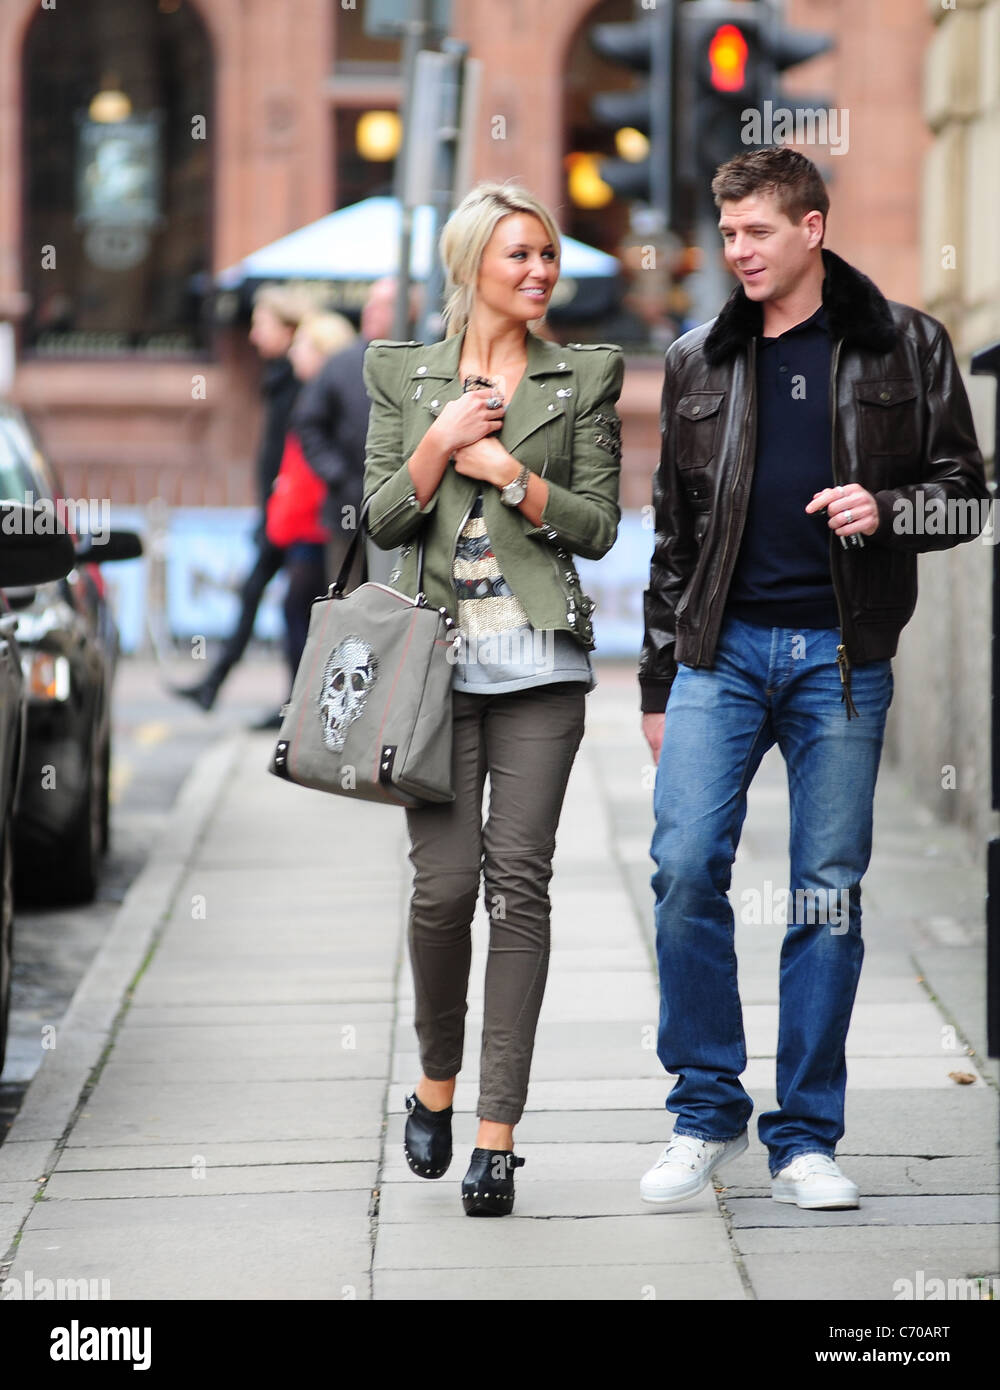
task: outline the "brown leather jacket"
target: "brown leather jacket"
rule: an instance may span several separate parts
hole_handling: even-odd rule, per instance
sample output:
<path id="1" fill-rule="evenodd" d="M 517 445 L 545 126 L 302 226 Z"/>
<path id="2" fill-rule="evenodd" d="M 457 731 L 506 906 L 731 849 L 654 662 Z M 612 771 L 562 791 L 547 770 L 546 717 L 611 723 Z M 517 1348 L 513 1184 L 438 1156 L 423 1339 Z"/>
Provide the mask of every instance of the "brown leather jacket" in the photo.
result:
<path id="1" fill-rule="evenodd" d="M 989 494 L 966 393 L 947 333 L 939 322 L 918 310 L 886 300 L 870 280 L 834 254 L 824 250 L 823 300 L 833 342 L 831 377 L 833 485 L 857 482 L 877 498 L 880 528 L 858 548 L 844 549 L 831 532 L 831 571 L 841 623 L 844 675 L 849 697 L 849 664 L 892 657 L 917 599 L 917 552 L 948 548 L 979 533 Z M 695 667 L 711 667 L 746 516 L 755 460 L 756 412 L 756 339 L 762 331 L 762 310 L 737 287 L 716 319 L 681 337 L 667 351 L 661 413 L 662 450 L 653 490 L 657 534 L 645 602 L 645 635 L 639 671 L 643 711 L 663 711 L 678 662 Z M 950 503 L 951 524 L 930 523 L 929 513 Z M 908 506 L 915 521 L 909 529 L 902 514 Z"/>

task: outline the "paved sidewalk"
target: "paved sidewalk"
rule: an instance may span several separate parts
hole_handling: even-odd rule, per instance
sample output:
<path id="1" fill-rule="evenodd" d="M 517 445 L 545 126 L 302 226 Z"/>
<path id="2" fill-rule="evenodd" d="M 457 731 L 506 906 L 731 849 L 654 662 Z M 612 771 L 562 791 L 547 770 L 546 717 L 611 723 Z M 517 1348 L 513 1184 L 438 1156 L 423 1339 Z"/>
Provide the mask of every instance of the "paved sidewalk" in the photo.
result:
<path id="1" fill-rule="evenodd" d="M 450 1174 L 434 1184 L 412 1176 L 402 1159 L 403 1099 L 418 1071 L 403 927 L 408 878 L 403 816 L 287 786 L 266 773 L 267 735 L 225 736 L 189 780 L 165 838 L 128 897 L 0 1151 L 0 1253 L 7 1251 L 8 1278 L 107 1280 L 110 1297 L 150 1299 L 754 1299 L 894 1299 L 898 1280 L 996 1276 L 996 1065 L 983 1060 L 982 871 L 957 835 L 922 819 L 888 768 L 879 787 L 876 857 L 865 894 L 867 955 L 849 1046 L 848 1132 L 840 1152 L 864 1192 L 859 1212 L 809 1213 L 770 1202 L 764 1153 L 757 1142 L 723 1174 L 730 1185 L 666 1212 L 643 1208 L 636 1184 L 669 1133 L 665 1077 L 654 1053 L 657 1001 L 648 879 L 649 770 L 638 732 L 633 672 L 602 667 L 560 831 L 553 885 L 553 951 L 527 1110 L 516 1143 L 528 1162 L 518 1174 L 515 1216 L 499 1221 L 468 1221 L 457 1192 L 472 1143 L 486 920 L 477 920 L 466 1056 L 456 1101 L 456 1155 Z M 760 1110 L 772 1104 L 779 924 L 745 924 L 737 941 L 751 1061 L 745 1078 Z M 769 758 L 754 789 L 732 894 L 775 891 L 783 881 L 787 820 L 781 762 Z M 950 1071 L 973 1073 L 973 1085 L 956 1085 Z"/>

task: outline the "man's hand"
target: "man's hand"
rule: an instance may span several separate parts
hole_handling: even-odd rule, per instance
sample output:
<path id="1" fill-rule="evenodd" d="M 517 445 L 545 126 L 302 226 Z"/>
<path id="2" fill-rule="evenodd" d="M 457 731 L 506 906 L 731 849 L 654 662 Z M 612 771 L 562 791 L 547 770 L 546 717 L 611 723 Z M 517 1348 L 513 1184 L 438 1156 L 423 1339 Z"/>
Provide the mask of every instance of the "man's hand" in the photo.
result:
<path id="1" fill-rule="evenodd" d="M 810 514 L 827 509 L 829 526 L 838 537 L 846 537 L 854 534 L 873 535 L 879 527 L 879 520 L 877 506 L 873 495 L 856 483 L 825 489 L 815 494 L 804 510 Z"/>
<path id="2" fill-rule="evenodd" d="M 647 712 L 642 715 L 642 732 L 650 748 L 654 762 L 658 765 L 662 743 L 665 719 L 665 712 Z"/>

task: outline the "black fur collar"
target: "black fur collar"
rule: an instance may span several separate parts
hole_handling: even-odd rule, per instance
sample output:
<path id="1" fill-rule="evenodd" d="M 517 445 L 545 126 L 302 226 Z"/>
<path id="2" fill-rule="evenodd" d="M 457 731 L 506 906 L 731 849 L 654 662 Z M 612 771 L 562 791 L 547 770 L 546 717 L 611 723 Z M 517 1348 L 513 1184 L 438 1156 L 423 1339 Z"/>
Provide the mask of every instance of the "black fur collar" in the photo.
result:
<path id="1" fill-rule="evenodd" d="M 888 302 L 871 280 L 832 252 L 824 250 L 822 254 L 826 273 L 823 285 L 823 301 L 831 334 L 834 339 L 842 338 L 846 344 L 879 353 L 890 352 L 897 342 L 897 331 Z M 760 305 L 748 299 L 742 287 L 737 285 L 705 338 L 704 352 L 709 365 L 716 366 L 730 358 L 745 347 L 750 339 L 762 332 L 763 314 Z"/>

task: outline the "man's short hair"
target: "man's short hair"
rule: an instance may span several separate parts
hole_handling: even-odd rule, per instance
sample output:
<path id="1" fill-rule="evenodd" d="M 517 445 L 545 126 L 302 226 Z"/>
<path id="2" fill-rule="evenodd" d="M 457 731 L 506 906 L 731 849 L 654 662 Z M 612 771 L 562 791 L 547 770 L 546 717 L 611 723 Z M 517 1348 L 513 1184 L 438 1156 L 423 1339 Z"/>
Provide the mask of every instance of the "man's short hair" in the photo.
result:
<path id="1" fill-rule="evenodd" d="M 737 155 L 719 167 L 711 185 L 715 205 L 720 208 L 724 202 L 741 200 L 761 193 L 774 195 L 779 208 L 793 223 L 799 223 L 809 211 L 821 211 L 825 223 L 830 203 L 828 192 L 818 169 L 809 159 L 786 146 L 778 146 L 751 150 Z"/>

